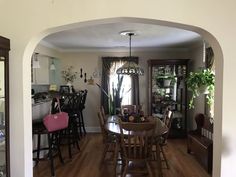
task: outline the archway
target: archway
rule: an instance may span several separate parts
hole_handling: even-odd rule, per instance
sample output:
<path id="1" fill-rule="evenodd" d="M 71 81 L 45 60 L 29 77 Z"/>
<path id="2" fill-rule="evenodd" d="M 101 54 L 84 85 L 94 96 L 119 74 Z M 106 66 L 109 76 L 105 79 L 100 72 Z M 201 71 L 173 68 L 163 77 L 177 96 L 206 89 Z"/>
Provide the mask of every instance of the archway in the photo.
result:
<path id="1" fill-rule="evenodd" d="M 99 24 L 104 24 L 118 22 L 131 22 L 147 24 L 153 24 L 184 29 L 186 30 L 193 31 L 200 34 L 205 40 L 209 42 L 213 49 L 215 54 L 216 68 L 216 76 L 215 103 L 214 116 L 215 114 L 214 129 L 214 137 L 213 168 L 213 176 L 220 176 L 220 168 L 216 168 L 221 166 L 221 152 L 222 130 L 222 108 L 223 76 L 223 55 L 219 44 L 215 38 L 208 32 L 201 28 L 182 24 L 164 21 L 149 19 L 137 18 L 121 17 L 113 18 L 97 20 L 82 22 L 48 29 L 42 32 L 33 38 L 28 44 L 25 50 L 24 55 L 23 61 L 24 69 L 23 77 L 25 78 L 24 83 L 24 90 L 23 94 L 24 102 L 24 110 L 25 118 L 24 123 L 29 129 L 26 131 L 24 136 L 25 140 L 25 152 L 32 152 L 32 145 L 31 138 L 32 140 L 31 134 L 29 135 L 29 131 L 32 132 L 31 116 L 30 87 L 30 75 L 28 74 L 30 70 L 30 60 L 34 49 L 41 39 L 42 39 L 48 35 L 53 33 L 70 29 L 84 27 Z M 32 164 L 32 154 L 26 154 L 27 159 L 26 160 L 28 165 Z"/>

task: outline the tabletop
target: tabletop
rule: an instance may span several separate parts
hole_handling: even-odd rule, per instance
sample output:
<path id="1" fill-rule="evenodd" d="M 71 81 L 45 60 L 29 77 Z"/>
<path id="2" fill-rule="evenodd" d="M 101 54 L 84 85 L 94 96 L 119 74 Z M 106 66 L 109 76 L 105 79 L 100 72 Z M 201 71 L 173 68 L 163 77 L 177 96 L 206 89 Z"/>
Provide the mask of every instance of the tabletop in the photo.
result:
<path id="1" fill-rule="evenodd" d="M 116 115 L 112 115 L 114 116 L 109 116 L 107 119 L 107 121 L 105 127 L 110 133 L 116 134 L 120 134 L 119 117 Z M 158 118 L 154 118 L 154 121 L 156 121 L 155 136 L 160 136 L 167 132 L 168 130 L 167 126 L 159 119 Z"/>

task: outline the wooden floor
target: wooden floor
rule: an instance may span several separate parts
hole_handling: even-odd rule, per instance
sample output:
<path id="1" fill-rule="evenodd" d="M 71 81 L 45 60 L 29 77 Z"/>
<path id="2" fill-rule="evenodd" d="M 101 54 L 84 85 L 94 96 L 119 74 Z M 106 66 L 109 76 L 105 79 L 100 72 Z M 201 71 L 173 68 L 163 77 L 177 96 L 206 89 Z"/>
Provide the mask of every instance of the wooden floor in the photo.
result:
<path id="1" fill-rule="evenodd" d="M 108 162 L 100 165 L 100 159 L 101 161 L 103 147 L 102 144 L 102 139 L 101 135 L 97 134 L 88 134 L 80 143 L 81 150 L 79 153 L 75 147 L 72 160 L 69 160 L 67 150 L 64 146 L 63 151 L 63 155 L 65 162 L 64 166 L 60 163 L 57 157 L 55 159 L 56 177 L 111 177 L 115 175 L 113 175 L 112 164 Z M 166 150 L 167 157 L 169 160 L 170 169 L 163 169 L 163 176 L 166 177 L 211 177 L 207 173 L 197 162 L 192 155 L 186 153 L 186 140 L 168 139 L 168 145 L 165 150 Z M 50 166 L 49 161 L 41 161 L 34 169 L 34 177 L 50 177 Z M 151 166 L 155 174 L 158 174 L 155 171 L 155 162 Z M 128 175 L 126 176 L 133 177 Z"/>

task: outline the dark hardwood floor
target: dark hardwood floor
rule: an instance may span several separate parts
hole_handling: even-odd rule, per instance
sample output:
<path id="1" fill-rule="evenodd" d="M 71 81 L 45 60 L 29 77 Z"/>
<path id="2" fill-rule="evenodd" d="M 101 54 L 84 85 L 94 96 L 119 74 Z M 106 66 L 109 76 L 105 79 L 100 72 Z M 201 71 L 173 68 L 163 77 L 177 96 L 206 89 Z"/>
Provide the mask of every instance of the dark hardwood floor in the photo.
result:
<path id="1" fill-rule="evenodd" d="M 72 161 L 68 159 L 67 147 L 63 147 L 63 155 L 65 163 L 66 164 L 62 165 L 56 156 L 55 161 L 56 177 L 112 177 L 113 175 L 112 164 L 107 159 L 107 163 L 100 164 L 100 159 L 101 161 L 103 147 L 102 142 L 102 138 L 100 134 L 87 134 L 85 138 L 80 142 L 81 151 L 79 152 L 74 148 Z M 169 161 L 170 169 L 163 168 L 163 176 L 166 177 L 211 177 L 197 162 L 192 155 L 187 154 L 186 147 L 186 140 L 181 139 L 169 139 L 168 142 L 168 146 L 165 147 L 166 154 Z M 34 177 L 50 177 L 50 166 L 49 161 L 41 161 L 34 169 Z M 151 167 L 155 174 L 157 174 L 155 166 L 157 164 L 152 162 Z M 131 175 L 128 177 L 132 177 Z"/>

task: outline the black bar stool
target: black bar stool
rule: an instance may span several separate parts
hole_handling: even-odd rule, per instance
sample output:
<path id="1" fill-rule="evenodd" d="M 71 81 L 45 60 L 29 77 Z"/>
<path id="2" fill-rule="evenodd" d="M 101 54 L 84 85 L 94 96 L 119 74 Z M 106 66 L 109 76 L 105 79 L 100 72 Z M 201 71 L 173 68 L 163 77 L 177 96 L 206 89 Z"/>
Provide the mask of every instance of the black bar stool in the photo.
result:
<path id="1" fill-rule="evenodd" d="M 54 162 L 54 158 L 58 153 L 59 157 L 59 158 L 62 164 L 64 164 L 64 162 L 61 154 L 60 145 L 60 138 L 61 132 L 59 131 L 57 131 L 49 133 L 44 125 L 42 120 L 35 120 L 37 121 L 33 121 L 33 136 L 36 135 L 37 137 L 37 149 L 35 149 L 34 148 L 33 153 L 36 153 L 36 158 L 33 158 L 34 161 L 36 161 L 36 165 L 38 165 L 39 161 L 43 160 L 47 160 L 49 157 L 50 162 L 51 172 L 51 176 L 55 176 Z M 45 147 L 41 147 L 41 136 L 45 135 L 43 136 L 47 135 L 47 137 L 48 145 Z M 47 157 L 40 158 L 40 152 L 43 151 L 48 151 Z"/>
<path id="2" fill-rule="evenodd" d="M 69 123 L 68 128 L 63 131 L 62 135 L 62 139 L 66 141 L 67 142 L 63 143 L 68 145 L 68 149 L 69 157 L 72 158 L 72 154 L 71 147 L 72 145 L 76 145 L 77 148 L 80 152 L 79 142 L 80 138 L 77 126 L 76 117 L 77 119 L 77 112 L 75 111 L 78 104 L 77 102 L 78 98 L 76 97 L 78 97 L 77 93 L 68 93 L 66 94 L 62 94 L 60 100 L 61 110 L 68 113 L 69 117 Z"/>
<path id="3" fill-rule="evenodd" d="M 77 119 L 78 123 L 78 126 L 80 130 L 80 132 L 82 136 L 85 135 L 86 135 L 86 131 L 84 121 L 83 110 L 85 109 L 85 105 L 87 94 L 87 90 L 84 90 L 79 92 L 80 96 L 80 100 L 78 110 L 78 118 L 77 116 L 78 120 Z"/>

